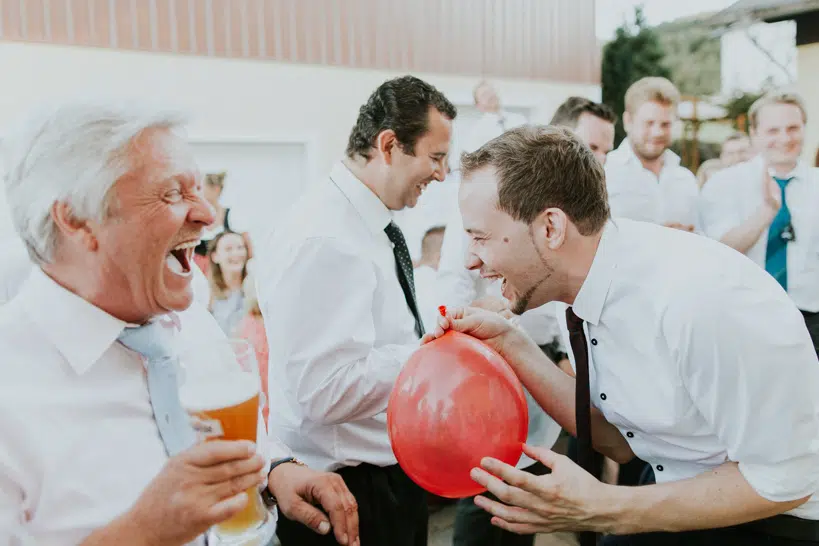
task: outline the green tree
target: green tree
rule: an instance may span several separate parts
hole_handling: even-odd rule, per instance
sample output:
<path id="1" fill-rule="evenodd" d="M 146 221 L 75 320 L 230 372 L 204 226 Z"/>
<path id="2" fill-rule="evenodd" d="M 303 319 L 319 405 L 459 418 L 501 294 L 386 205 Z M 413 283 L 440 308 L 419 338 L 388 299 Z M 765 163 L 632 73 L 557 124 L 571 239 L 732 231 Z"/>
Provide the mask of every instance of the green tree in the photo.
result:
<path id="1" fill-rule="evenodd" d="M 719 94 L 721 84 L 721 46 L 719 38 L 713 36 L 709 28 L 701 24 L 697 18 L 687 18 L 655 27 L 665 54 L 663 63 L 671 73 L 671 79 L 683 95 L 693 95 L 698 96 Z"/>
<path id="2" fill-rule="evenodd" d="M 629 86 L 643 77 L 654 76 L 671 77 L 670 72 L 663 62 L 665 54 L 657 33 L 647 25 L 641 7 L 637 7 L 633 24 L 626 23 L 617 29 L 613 40 L 604 46 L 602 62 L 602 101 L 613 108 L 620 118 L 616 127 L 615 145 L 619 145 L 625 135 L 622 123 L 622 115 L 624 111 L 624 97 Z"/>

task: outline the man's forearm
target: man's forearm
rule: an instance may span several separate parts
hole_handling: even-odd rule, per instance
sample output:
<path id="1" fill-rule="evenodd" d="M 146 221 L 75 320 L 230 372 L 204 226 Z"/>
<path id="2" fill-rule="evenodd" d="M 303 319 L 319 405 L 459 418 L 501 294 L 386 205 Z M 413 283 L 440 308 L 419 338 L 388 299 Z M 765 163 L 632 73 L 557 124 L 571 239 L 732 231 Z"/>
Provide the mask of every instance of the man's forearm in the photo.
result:
<path id="1" fill-rule="evenodd" d="M 764 205 L 754 212 L 745 222 L 726 233 L 720 240 L 725 244 L 744 254 L 753 247 L 770 224 L 772 220 L 771 214 Z"/>
<path id="2" fill-rule="evenodd" d="M 774 502 L 761 497 L 744 478 L 735 463 L 725 463 L 714 470 L 693 478 L 675 482 L 637 487 L 610 486 L 611 499 L 607 497 L 603 505 L 609 511 L 610 520 L 616 522 L 610 532 L 617 534 L 629 534 L 664 531 L 675 532 L 726 527 L 770 517 L 790 510 L 804 503 L 808 498 L 786 502 Z"/>
<path id="3" fill-rule="evenodd" d="M 575 391 L 576 381 L 551 362 L 537 345 L 527 339 L 527 343 L 522 343 L 518 350 L 512 351 L 515 355 L 509 362 L 525 387 L 542 408 L 569 433 L 576 435 L 575 400 Z M 628 462 L 635 456 L 630 447 L 618 429 L 608 422 L 598 410 L 592 407 L 592 427 L 593 443 L 595 450 L 620 463 Z"/>

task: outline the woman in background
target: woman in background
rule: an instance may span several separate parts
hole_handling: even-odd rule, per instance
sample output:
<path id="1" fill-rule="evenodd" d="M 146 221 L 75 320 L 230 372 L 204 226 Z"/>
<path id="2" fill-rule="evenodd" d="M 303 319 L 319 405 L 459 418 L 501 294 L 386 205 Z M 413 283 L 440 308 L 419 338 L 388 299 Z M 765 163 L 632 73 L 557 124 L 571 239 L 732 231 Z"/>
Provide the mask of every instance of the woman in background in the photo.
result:
<path id="1" fill-rule="evenodd" d="M 260 372 L 262 389 L 265 399 L 262 409 L 265 425 L 268 420 L 269 406 L 267 402 L 268 388 L 268 362 L 269 352 L 262 315 L 257 297 L 253 275 L 249 273 L 244 282 L 244 292 L 246 313 L 233 333 L 237 337 L 244 339 L 254 347 Z"/>
<path id="2" fill-rule="evenodd" d="M 204 188 L 205 198 L 214 209 L 215 213 L 215 219 L 213 223 L 203 230 L 200 244 L 196 247 L 194 258 L 196 263 L 206 272 L 208 267 L 207 253 L 210 244 L 217 235 L 224 232 L 233 232 L 243 236 L 249 259 L 252 255 L 249 234 L 239 218 L 233 213 L 229 207 L 224 207 L 221 203 L 221 197 L 224 189 L 227 172 L 206 174 Z"/>
<path id="3" fill-rule="evenodd" d="M 224 332 L 228 335 L 232 333 L 245 314 L 245 298 L 243 290 L 243 284 L 247 276 L 248 253 L 244 238 L 240 234 L 229 231 L 224 231 L 210 240 L 208 255 L 209 265 L 210 303 L 209 308 L 212 314 Z"/>

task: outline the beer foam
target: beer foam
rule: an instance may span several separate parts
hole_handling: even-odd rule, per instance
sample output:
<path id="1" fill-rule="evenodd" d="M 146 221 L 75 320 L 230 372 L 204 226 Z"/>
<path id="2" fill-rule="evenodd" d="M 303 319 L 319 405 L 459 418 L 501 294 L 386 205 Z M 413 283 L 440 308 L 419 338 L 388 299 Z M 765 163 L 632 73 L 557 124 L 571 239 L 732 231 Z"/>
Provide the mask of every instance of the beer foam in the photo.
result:
<path id="1" fill-rule="evenodd" d="M 257 395 L 260 391 L 260 379 L 251 373 L 236 373 L 234 374 L 215 374 L 192 381 L 187 381 L 180 389 L 180 397 L 183 407 L 190 413 L 205 412 L 239 405 Z"/>

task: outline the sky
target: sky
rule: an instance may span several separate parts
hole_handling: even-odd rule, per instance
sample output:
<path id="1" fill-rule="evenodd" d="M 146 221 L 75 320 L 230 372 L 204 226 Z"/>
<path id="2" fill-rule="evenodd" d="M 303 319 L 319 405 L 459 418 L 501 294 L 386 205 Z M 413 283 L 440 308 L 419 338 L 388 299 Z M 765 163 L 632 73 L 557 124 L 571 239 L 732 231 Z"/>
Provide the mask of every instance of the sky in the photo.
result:
<path id="1" fill-rule="evenodd" d="M 718 11 L 732 4 L 736 0 L 596 0 L 596 27 L 598 39 L 605 41 L 612 38 L 617 27 L 626 19 L 632 19 L 635 6 L 643 5 L 647 21 L 650 25 L 655 25 L 682 17 L 688 16 L 707 11 Z"/>

